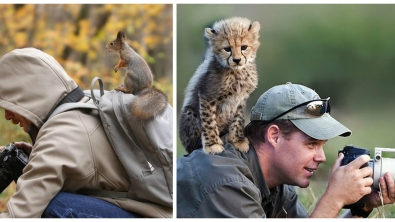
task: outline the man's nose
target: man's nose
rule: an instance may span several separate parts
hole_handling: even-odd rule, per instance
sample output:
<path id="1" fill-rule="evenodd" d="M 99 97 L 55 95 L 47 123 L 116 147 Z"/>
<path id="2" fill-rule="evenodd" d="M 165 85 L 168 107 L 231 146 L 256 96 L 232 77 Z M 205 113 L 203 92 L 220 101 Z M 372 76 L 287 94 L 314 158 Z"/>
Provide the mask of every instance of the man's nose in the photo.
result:
<path id="1" fill-rule="evenodd" d="M 321 148 L 317 149 L 316 156 L 315 154 L 314 160 L 317 162 L 324 162 L 326 161 L 326 157 L 322 146 Z"/>

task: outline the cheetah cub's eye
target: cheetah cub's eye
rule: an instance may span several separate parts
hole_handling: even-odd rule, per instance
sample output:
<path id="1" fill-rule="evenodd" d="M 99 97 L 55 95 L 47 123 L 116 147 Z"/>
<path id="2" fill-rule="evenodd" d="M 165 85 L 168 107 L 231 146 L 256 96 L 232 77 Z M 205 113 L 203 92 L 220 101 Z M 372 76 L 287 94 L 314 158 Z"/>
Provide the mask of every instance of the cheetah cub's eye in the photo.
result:
<path id="1" fill-rule="evenodd" d="M 243 51 L 247 49 L 249 47 L 247 45 L 243 45 L 242 47 L 241 45 L 241 50 L 243 50 Z"/>
<path id="2" fill-rule="evenodd" d="M 223 49 L 227 52 L 230 52 L 231 51 L 231 47 L 226 47 Z"/>

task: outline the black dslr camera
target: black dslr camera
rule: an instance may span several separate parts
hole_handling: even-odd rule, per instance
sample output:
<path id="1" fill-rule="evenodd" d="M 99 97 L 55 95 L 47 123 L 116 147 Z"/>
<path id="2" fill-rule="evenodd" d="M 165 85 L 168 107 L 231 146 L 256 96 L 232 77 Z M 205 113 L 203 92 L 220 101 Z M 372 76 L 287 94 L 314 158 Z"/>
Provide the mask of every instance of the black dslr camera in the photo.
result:
<path id="1" fill-rule="evenodd" d="M 9 144 L 0 151 L 0 193 L 4 191 L 14 179 L 15 183 L 22 174 L 23 167 L 24 168 L 28 162 L 28 155 L 22 150 L 15 147 L 13 143 Z"/>
<path id="2" fill-rule="evenodd" d="M 337 153 L 342 153 L 344 154 L 344 158 L 342 159 L 341 166 L 349 164 L 352 161 L 361 155 L 366 155 L 370 156 L 370 151 L 366 149 L 358 148 L 354 146 L 350 145 L 343 147 L 343 150 L 341 150 Z M 369 166 L 374 167 L 372 166 L 373 160 L 368 161 L 370 162 L 364 164 L 361 168 Z"/>

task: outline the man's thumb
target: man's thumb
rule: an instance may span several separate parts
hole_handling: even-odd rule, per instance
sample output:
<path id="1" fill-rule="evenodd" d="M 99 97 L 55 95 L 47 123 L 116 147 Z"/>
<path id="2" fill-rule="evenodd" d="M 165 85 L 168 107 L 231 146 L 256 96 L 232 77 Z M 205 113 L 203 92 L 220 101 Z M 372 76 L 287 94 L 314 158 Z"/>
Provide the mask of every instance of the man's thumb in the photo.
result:
<path id="1" fill-rule="evenodd" d="M 334 171 L 341 166 L 341 162 L 344 157 L 344 154 L 343 153 L 339 153 L 338 157 L 335 161 L 332 171 L 332 172 Z"/>

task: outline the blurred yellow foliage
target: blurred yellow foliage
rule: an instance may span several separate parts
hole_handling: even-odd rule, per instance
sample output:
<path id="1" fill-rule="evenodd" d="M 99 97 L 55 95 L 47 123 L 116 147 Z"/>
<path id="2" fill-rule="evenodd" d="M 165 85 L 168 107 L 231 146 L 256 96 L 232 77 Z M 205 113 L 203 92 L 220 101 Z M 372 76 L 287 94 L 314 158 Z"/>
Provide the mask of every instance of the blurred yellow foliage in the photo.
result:
<path id="1" fill-rule="evenodd" d="M 168 97 L 172 99 L 172 80 L 173 76 L 172 59 L 173 55 L 172 48 L 172 25 L 172 18 L 173 12 L 172 5 L 160 4 L 107 4 L 103 5 L 89 4 L 62 4 L 58 5 L 34 4 L 20 5 L 0 4 L 0 23 L 5 25 L 0 26 L 0 54 L 2 55 L 16 48 L 29 47 L 35 47 L 42 50 L 51 55 L 63 66 L 68 74 L 84 89 L 88 89 L 91 79 L 96 76 L 103 78 L 107 89 L 111 89 L 123 82 L 123 74 L 115 74 L 112 69 L 118 63 L 118 57 L 114 55 L 109 55 L 104 46 L 116 38 L 116 34 L 121 30 L 126 32 L 128 41 L 133 48 L 146 59 L 152 70 L 155 82 L 164 78 L 169 86 Z"/>
<path id="2" fill-rule="evenodd" d="M 91 81 L 96 76 L 103 78 L 105 89 L 111 90 L 123 82 L 125 69 L 121 69 L 116 74 L 113 70 L 119 59 L 118 55 L 108 53 L 105 47 L 109 42 L 115 39 L 118 31 L 122 30 L 126 32 L 127 38 L 131 46 L 146 59 L 154 75 L 154 86 L 164 91 L 168 96 L 171 106 L 173 102 L 173 48 L 171 39 L 173 38 L 172 25 L 173 8 L 171 4 L 166 5 L 162 4 L 157 5 L 153 4 L 140 5 L 122 4 L 22 4 L 15 5 L 11 4 L 0 4 L 0 55 L 4 55 L 16 48 L 35 47 L 53 56 L 82 89 L 89 89 Z M 23 141 L 30 142 L 29 136 L 18 127 L 0 118 L 0 147 L 14 141 Z M 6 211 L 6 204 L 11 195 L 15 192 L 15 186 L 13 182 L 0 196 L 0 212 Z M 0 109 L 0 115 L 4 117 L 4 111 Z"/>
<path id="3" fill-rule="evenodd" d="M 0 212 L 8 212 L 6 205 L 8 201 L 12 195 L 15 191 L 16 186 L 15 182 L 12 182 L 0 195 Z"/>
<path id="4" fill-rule="evenodd" d="M 15 35 L 14 41 L 17 48 L 21 48 L 22 47 L 26 44 L 27 36 L 25 32 L 17 32 Z"/>

